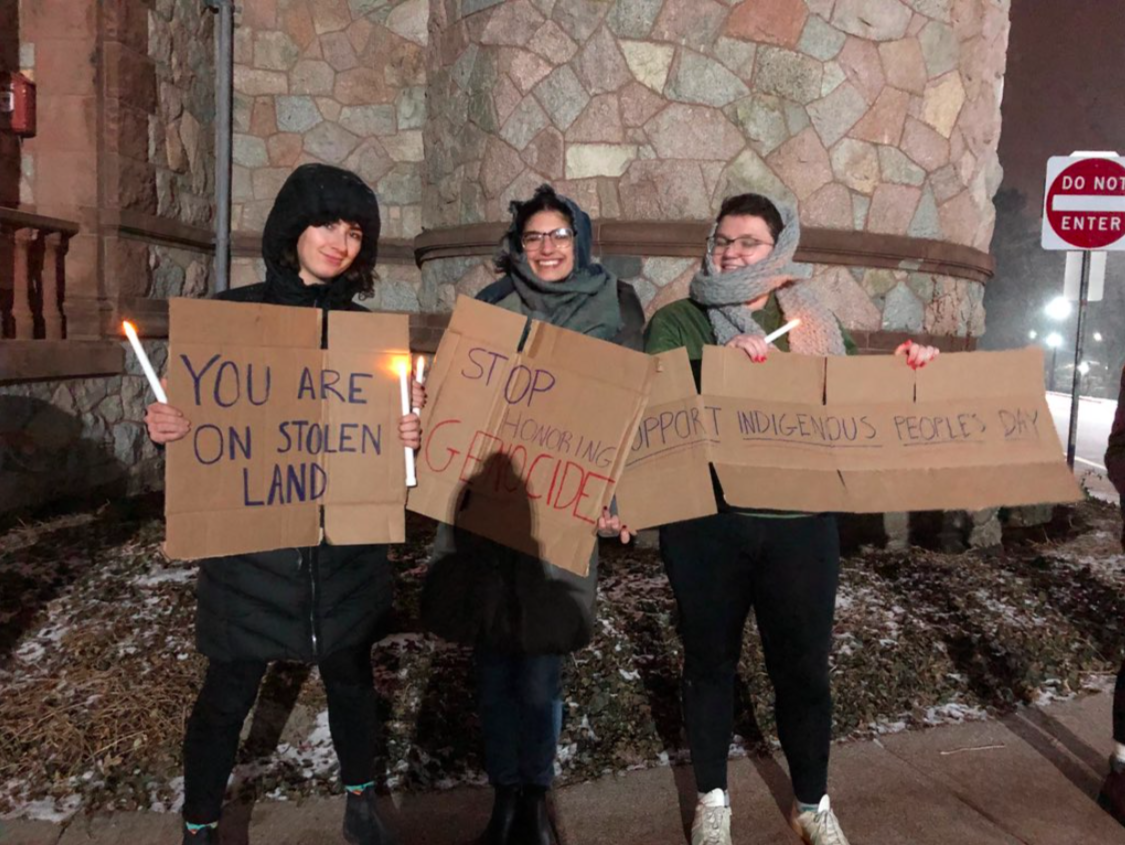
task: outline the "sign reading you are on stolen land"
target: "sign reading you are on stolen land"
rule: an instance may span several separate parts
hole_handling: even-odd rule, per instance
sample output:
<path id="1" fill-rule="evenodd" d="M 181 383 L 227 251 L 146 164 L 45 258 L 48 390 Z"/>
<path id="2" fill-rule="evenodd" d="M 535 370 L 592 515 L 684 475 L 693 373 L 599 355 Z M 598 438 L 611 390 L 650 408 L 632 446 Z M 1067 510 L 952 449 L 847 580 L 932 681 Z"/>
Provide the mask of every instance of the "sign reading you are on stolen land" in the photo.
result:
<path id="1" fill-rule="evenodd" d="M 963 509 L 1078 501 L 1081 493 L 1067 465 L 1044 395 L 1042 354 L 1038 349 L 946 354 L 916 373 L 896 357 L 819 357 L 774 353 L 765 364 L 752 364 L 740 350 L 706 346 L 702 366 L 702 395 L 696 392 L 686 354 L 680 349 L 660 355 L 652 402 L 635 433 L 618 501 L 623 521 L 637 529 L 716 512 L 708 464 L 713 465 L 730 506 L 812 512 L 880 512 Z M 664 493 L 673 483 L 679 495 L 672 499 Z"/>
<path id="2" fill-rule="evenodd" d="M 319 310 L 257 304 L 174 299 L 170 302 L 169 399 L 192 423 L 188 436 L 168 445 L 166 472 L 167 554 L 188 559 L 318 544 L 323 520 L 324 536 L 332 544 L 401 542 L 404 538 L 405 477 L 404 454 L 398 433 L 401 404 L 396 362 L 409 357 L 407 316 L 336 311 L 328 314 L 328 349 L 321 349 L 323 315 Z"/>
<path id="3" fill-rule="evenodd" d="M 418 459 L 418 486 L 410 492 L 409 509 L 475 533 L 578 574 L 585 574 L 596 539 L 595 523 L 616 492 L 630 442 L 646 403 L 655 365 L 652 357 L 537 321 L 531 323 L 524 317 L 462 296 L 442 339 L 427 383 L 430 405 L 423 413 L 424 441 Z"/>

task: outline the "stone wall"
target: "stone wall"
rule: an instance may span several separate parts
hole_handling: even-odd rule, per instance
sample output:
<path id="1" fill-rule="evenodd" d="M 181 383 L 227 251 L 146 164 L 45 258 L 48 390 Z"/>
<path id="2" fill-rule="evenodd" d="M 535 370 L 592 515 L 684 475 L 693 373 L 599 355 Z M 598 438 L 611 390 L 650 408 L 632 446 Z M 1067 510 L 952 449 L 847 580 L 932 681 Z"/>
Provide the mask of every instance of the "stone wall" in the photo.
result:
<path id="1" fill-rule="evenodd" d="M 350 168 L 367 181 L 379 195 L 383 223 L 382 238 L 411 239 L 421 231 L 423 128 L 426 118 L 425 51 L 429 0 L 244 0 L 236 26 L 233 209 L 234 229 L 260 233 L 278 190 L 294 166 L 308 162 L 323 162 Z M 421 277 L 414 268 L 380 266 L 379 272 L 387 281 L 381 300 L 418 309 L 416 289 Z M 237 286 L 261 280 L 262 266 L 251 255 L 237 260 L 232 281 Z"/>
<path id="2" fill-rule="evenodd" d="M 192 0 L 159 0 L 148 10 L 148 54 L 154 64 L 156 90 L 155 107 L 147 117 L 146 133 L 147 143 L 146 156 L 154 169 L 157 213 L 160 217 L 210 229 L 213 222 L 215 111 L 214 70 L 214 14 L 200 12 L 201 4 Z"/>
<path id="3" fill-rule="evenodd" d="M 509 202 L 550 181 L 601 220 L 699 220 L 711 217 L 724 196 L 752 189 L 798 204 L 804 226 L 940 241 L 988 250 L 995 215 L 991 200 L 1001 177 L 996 151 L 1008 21 L 1008 0 L 620 0 L 441 0 L 432 6 L 424 225 L 434 229 L 504 219 Z M 822 265 L 815 282 L 849 327 L 979 335 L 984 329 L 982 285 L 963 278 L 912 273 L 909 259 L 897 270 Z M 430 261 L 424 266 L 423 305 L 451 303 L 455 291 L 470 291 L 480 283 L 479 261 L 452 259 Z M 651 309 L 683 293 L 686 275 L 662 256 L 645 256 L 645 265 L 631 278 Z"/>
<path id="4" fill-rule="evenodd" d="M 0 513 L 73 497 L 130 495 L 161 487 L 163 479 L 163 454 L 146 438 L 142 422 L 145 406 L 152 401 L 146 381 L 131 354 L 127 372 L 119 376 L 0 385 Z M 166 358 L 166 343 L 146 341 L 145 346 L 156 367 L 163 368 Z"/>

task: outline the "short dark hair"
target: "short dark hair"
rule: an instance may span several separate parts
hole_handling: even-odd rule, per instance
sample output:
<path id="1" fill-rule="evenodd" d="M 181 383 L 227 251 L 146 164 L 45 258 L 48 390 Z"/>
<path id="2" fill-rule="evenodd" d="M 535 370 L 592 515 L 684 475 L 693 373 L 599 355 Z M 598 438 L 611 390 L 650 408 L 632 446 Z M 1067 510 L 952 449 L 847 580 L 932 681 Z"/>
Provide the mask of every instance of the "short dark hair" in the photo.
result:
<path id="1" fill-rule="evenodd" d="M 554 211 L 566 218 L 573 230 L 575 222 L 571 209 L 550 185 L 543 184 L 536 190 L 531 198 L 523 202 L 513 201 L 510 205 L 510 210 L 513 216 L 513 225 L 505 237 L 508 238 L 508 250 L 502 250 L 496 259 L 495 265 L 497 272 L 507 274 L 513 271 L 514 256 L 523 253 L 522 234 L 529 220 L 536 214 L 543 211 Z"/>
<path id="2" fill-rule="evenodd" d="M 295 169 L 280 189 L 263 231 L 263 257 L 267 264 L 292 272 L 301 271 L 297 251 L 297 240 L 307 228 L 341 221 L 358 226 L 363 233 L 360 249 L 354 261 L 340 277 L 350 297 L 369 298 L 373 293 L 381 221 L 376 194 L 358 175 L 344 169 L 319 163 L 309 163 Z"/>
<path id="3" fill-rule="evenodd" d="M 716 223 L 721 222 L 727 216 L 753 216 L 760 217 L 766 224 L 775 243 L 785 226 L 780 213 L 775 204 L 768 198 L 762 195 L 754 193 L 745 193 L 729 197 L 723 201 L 719 212 L 716 218 Z"/>

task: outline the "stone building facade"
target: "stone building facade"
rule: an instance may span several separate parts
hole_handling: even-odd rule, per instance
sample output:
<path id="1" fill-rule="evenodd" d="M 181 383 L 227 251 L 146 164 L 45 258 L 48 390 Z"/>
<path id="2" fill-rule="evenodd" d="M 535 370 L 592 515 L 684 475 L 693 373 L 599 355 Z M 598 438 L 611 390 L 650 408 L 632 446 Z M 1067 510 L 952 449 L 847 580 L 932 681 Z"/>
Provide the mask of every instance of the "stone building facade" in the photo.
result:
<path id="1" fill-rule="evenodd" d="M 991 273 L 992 196 L 1001 177 L 997 153 L 1010 0 L 241 0 L 236 22 L 233 211 L 236 286 L 261 279 L 260 231 L 281 183 L 293 166 L 310 160 L 339 164 L 359 172 L 380 195 L 384 222 L 374 309 L 412 312 L 415 344 L 432 349 L 457 295 L 474 293 L 493 279 L 490 262 L 511 201 L 550 181 L 584 206 L 596 220 L 596 250 L 604 262 L 635 286 L 649 312 L 683 293 L 700 254 L 708 223 L 723 196 L 747 189 L 796 203 L 806 230 L 800 257 L 816 265 L 815 284 L 865 349 L 885 349 L 910 332 L 951 349 L 971 348 L 984 330 L 983 288 Z M 100 465 L 73 483 L 74 491 L 116 480 L 132 491 L 159 482 L 160 459 L 143 438 L 140 423 L 146 393 L 127 363 L 117 336 L 120 318 L 132 316 L 161 357 L 168 297 L 206 295 L 211 287 L 214 156 L 214 17 L 199 0 L 0 0 L 0 12 L 18 25 L 0 34 L 0 71 L 21 68 L 39 85 L 40 134 L 21 143 L 0 136 L 0 264 L 5 310 L 21 301 L 13 270 L 19 237 L 29 244 L 31 300 L 41 308 L 54 301 L 45 249 L 61 219 L 66 225 L 64 334 L 52 339 L 38 315 L 33 337 L 20 337 L 7 314 L 0 367 L 0 453 L 5 467 Z M 58 493 L 43 470 L 40 497 L 23 481 L 0 493 L 0 510 Z M 26 440 L 32 420 L 62 413 L 51 443 Z"/>
<path id="2" fill-rule="evenodd" d="M 1005 0 L 642 0 L 634 2 L 515 0 L 461 2 L 435 2 L 431 22 L 430 103 L 426 127 L 425 246 L 443 257 L 423 256 L 422 306 L 434 310 L 448 308 L 457 293 L 474 293 L 490 276 L 476 244 L 453 255 L 470 225 L 504 220 L 509 200 L 526 196 L 541 182 L 552 182 L 601 220 L 602 248 L 651 310 L 682 295 L 697 263 L 704 228 L 669 224 L 710 219 L 724 196 L 752 189 L 797 204 L 806 232 L 805 258 L 816 263 L 815 283 L 848 327 L 861 333 L 906 332 L 970 339 L 984 333 L 983 284 L 995 214 L 991 200 L 1002 175 L 996 154 L 1009 10 Z M 635 244 L 646 225 L 655 236 Z"/>
<path id="3" fill-rule="evenodd" d="M 214 90 L 213 17 L 193 0 L 0 0 L 0 71 L 20 70 L 37 85 L 38 133 L 31 139 L 2 138 L 1 158 L 19 157 L 18 177 L 0 167 L 0 286 L 4 328 L 0 342 L 0 512 L 97 489 L 114 494 L 148 490 L 162 482 L 162 459 L 144 435 L 141 421 L 149 390 L 120 342 L 120 319 L 130 317 L 140 326 L 154 360 L 165 355 L 166 299 L 175 296 L 204 296 L 211 288 L 214 169 Z"/>
<path id="4" fill-rule="evenodd" d="M 414 264 L 411 243 L 422 230 L 423 131 L 426 121 L 429 0 L 252 0 L 240 4 L 235 40 L 234 157 L 232 226 L 239 234 L 231 283 L 238 285 L 261 280 L 265 271 L 259 256 L 259 236 L 278 190 L 295 165 L 313 161 L 347 167 L 362 176 L 379 194 L 383 222 L 380 276 L 376 297 L 365 305 L 388 310 L 418 312 L 419 273 Z"/>

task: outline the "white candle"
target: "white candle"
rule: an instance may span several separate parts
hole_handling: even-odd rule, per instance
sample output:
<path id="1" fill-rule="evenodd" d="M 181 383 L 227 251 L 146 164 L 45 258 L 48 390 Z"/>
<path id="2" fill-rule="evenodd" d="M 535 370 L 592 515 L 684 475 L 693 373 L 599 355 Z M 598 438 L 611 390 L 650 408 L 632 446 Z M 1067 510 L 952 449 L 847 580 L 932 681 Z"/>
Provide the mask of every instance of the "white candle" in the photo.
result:
<path id="1" fill-rule="evenodd" d="M 167 404 L 168 400 L 166 394 L 152 365 L 139 339 L 134 326 L 128 321 L 123 321 L 123 329 L 141 365 L 143 371 L 158 402 Z"/>
<path id="2" fill-rule="evenodd" d="M 419 385 L 424 385 L 425 381 L 425 360 L 424 356 L 418 355 L 415 370 L 415 380 Z M 420 415 L 420 408 L 416 407 L 412 410 L 415 415 Z"/>
<path id="3" fill-rule="evenodd" d="M 765 343 L 771 343 L 786 334 L 793 329 L 800 325 L 800 319 L 795 319 L 790 321 L 775 331 L 767 335 L 765 338 Z"/>
<path id="4" fill-rule="evenodd" d="M 403 416 L 411 413 L 409 378 L 409 358 L 405 358 L 398 361 L 398 369 L 400 380 L 401 407 Z M 406 487 L 411 488 L 417 486 L 414 451 L 411 447 L 405 446 Z"/>

